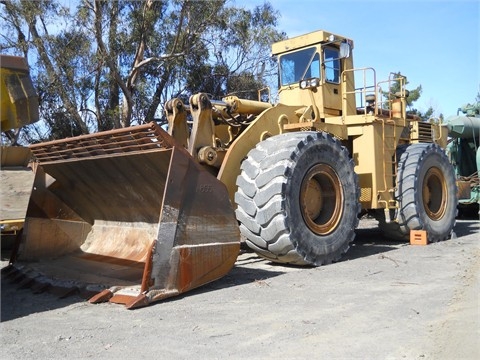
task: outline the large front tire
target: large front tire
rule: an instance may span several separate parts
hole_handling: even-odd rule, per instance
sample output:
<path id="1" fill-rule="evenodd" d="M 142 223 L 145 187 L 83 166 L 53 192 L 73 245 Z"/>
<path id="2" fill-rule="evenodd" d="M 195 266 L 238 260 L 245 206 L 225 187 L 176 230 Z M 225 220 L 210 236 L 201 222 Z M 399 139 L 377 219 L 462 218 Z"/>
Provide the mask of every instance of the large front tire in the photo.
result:
<path id="1" fill-rule="evenodd" d="M 246 237 L 246 244 L 260 255 L 275 262 L 303 265 L 308 264 L 317 266 L 339 260 L 342 254 L 346 252 L 355 235 L 355 229 L 358 224 L 358 213 L 360 209 L 358 179 L 354 171 L 354 162 L 350 159 L 347 149 L 327 133 L 311 132 L 297 132 L 284 134 L 268 138 L 251 150 L 241 166 L 241 173 L 237 180 L 238 190 L 235 196 L 237 207 L 236 213 L 242 234 Z"/>
<path id="2" fill-rule="evenodd" d="M 410 230 L 426 230 L 429 243 L 447 239 L 451 235 L 457 211 L 457 191 L 454 171 L 443 150 L 437 144 L 420 143 L 399 147 L 397 153 L 398 163 L 396 197 L 398 204 L 398 209 L 392 213 L 394 221 L 387 223 L 383 211 L 378 212 L 379 227 L 389 237 L 399 240 L 409 240 Z"/>

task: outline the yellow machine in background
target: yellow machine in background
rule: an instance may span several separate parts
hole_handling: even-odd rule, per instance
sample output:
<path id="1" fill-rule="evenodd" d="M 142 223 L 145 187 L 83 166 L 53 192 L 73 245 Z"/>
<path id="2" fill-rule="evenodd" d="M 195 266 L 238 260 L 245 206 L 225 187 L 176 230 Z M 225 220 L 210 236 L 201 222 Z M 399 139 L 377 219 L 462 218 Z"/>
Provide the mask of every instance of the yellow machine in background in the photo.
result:
<path id="1" fill-rule="evenodd" d="M 29 73 L 29 69 L 25 58 L 5 55 L 0 55 L 0 115 L 1 119 L 0 128 L 10 143 L 1 145 L 1 164 L 0 178 L 1 182 L 0 203 L 0 221 L 2 240 L 2 248 L 8 248 L 12 246 L 13 240 L 22 229 L 34 176 L 29 164 L 32 155 L 29 148 L 16 145 L 18 133 L 21 127 L 39 121 L 38 99 Z"/>
<path id="2" fill-rule="evenodd" d="M 275 262 L 317 266 L 339 260 L 353 240 L 361 211 L 375 213 L 384 232 L 396 238 L 408 238 L 411 230 L 424 230 L 431 242 L 448 239 L 454 225 L 457 201 L 454 172 L 443 150 L 447 134 L 434 124 L 422 123 L 407 114 L 405 79 L 392 77 L 383 82 L 377 82 L 374 68 L 354 69 L 352 56 L 353 40 L 324 31 L 318 31 L 273 44 L 272 49 L 279 62 L 279 103 L 275 105 L 231 96 L 216 102 L 203 93 L 193 95 L 187 106 L 179 99 L 171 99 L 164 107 L 169 124 L 168 133 L 154 123 L 30 146 L 39 165 L 26 217 L 25 229 L 9 270 L 14 273 L 28 269 L 31 281 L 45 288 L 63 287 L 70 291 L 97 293 L 90 300 L 123 303 L 133 308 L 179 294 L 225 275 L 234 264 L 239 248 L 241 232 L 247 244 L 260 255 Z M 400 91 L 395 94 L 384 94 L 396 84 Z M 355 87 L 355 77 L 365 80 Z M 193 119 L 191 129 L 186 119 Z"/>
<path id="3" fill-rule="evenodd" d="M 13 130 L 35 122 L 39 120 L 38 102 L 38 98 L 31 79 L 28 66 L 25 58 L 14 56 L 4 55 L 0 55 L 0 75 L 1 79 L 0 84 L 0 113 L 1 121 L 0 125 L 2 132 L 7 133 L 9 137 L 12 136 Z"/>

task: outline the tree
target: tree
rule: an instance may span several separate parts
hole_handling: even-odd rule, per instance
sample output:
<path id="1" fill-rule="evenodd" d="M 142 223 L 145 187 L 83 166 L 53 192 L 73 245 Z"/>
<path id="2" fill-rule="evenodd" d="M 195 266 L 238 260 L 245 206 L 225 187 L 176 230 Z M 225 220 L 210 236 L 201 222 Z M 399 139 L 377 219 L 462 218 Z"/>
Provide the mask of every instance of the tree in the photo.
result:
<path id="1" fill-rule="evenodd" d="M 268 2 L 251 10 L 229 6 L 226 0 L 114 1 L 82 0 L 76 9 L 62 7 L 57 0 L 29 1 L 4 1 L 0 2 L 4 11 L 0 16 L 0 27 L 5 35 L 0 40 L 0 51 L 23 55 L 28 58 L 40 98 L 42 125 L 30 125 L 34 128 L 24 132 L 27 143 L 42 139 L 51 139 L 128 126 L 153 120 L 161 111 L 161 104 L 178 95 L 186 100 L 193 93 L 201 91 L 209 93 L 216 99 L 229 93 L 247 90 L 256 90 L 264 85 L 266 76 L 274 69 L 269 58 L 270 44 L 286 36 L 275 29 L 278 14 Z M 247 96 L 254 97 L 254 91 Z"/>
<path id="2" fill-rule="evenodd" d="M 38 93 L 42 95 L 47 92 L 52 95 L 49 99 L 56 99 L 47 105 L 42 100 L 40 110 L 41 116 L 45 118 L 47 124 L 55 122 L 71 123 L 71 129 L 76 129 L 75 134 L 88 132 L 87 126 L 78 112 L 81 94 L 76 91 L 81 89 L 81 85 L 76 83 L 77 78 L 72 71 L 81 61 L 79 51 L 82 47 L 82 38 L 77 38 L 78 33 L 68 31 L 59 35 L 51 35 L 49 29 L 52 25 L 52 19 L 64 15 L 64 9 L 52 1 L 46 1 L 32 2 L 23 0 L 18 2 L 8 1 L 2 1 L 5 11 L 1 18 L 6 24 L 7 31 L 17 33 L 19 50 L 28 58 L 30 50 L 35 50 L 37 58 L 36 67 Z M 2 51 L 7 47 L 15 47 L 10 37 L 6 37 L 6 46 L 2 46 Z M 63 108 L 59 111 L 53 110 L 59 105 Z M 75 45 L 70 41 L 73 39 L 77 40 Z M 51 116 L 46 116 L 49 111 Z"/>
<path id="3" fill-rule="evenodd" d="M 208 54 L 215 54 L 209 63 L 198 66 L 192 65 L 188 68 L 187 81 L 187 90 L 191 92 L 203 91 L 211 94 L 213 98 L 219 99 L 227 94 L 234 94 L 251 99 L 258 99 L 257 90 L 264 86 L 267 78 L 276 72 L 276 64 L 265 50 L 270 48 L 272 42 L 276 42 L 285 38 L 285 34 L 275 31 L 278 15 L 269 3 L 265 3 L 251 11 L 229 7 L 224 8 L 220 16 L 223 21 L 217 23 L 213 31 L 207 35 L 204 42 L 208 47 Z"/>
<path id="4" fill-rule="evenodd" d="M 396 73 L 392 73 L 390 77 L 391 81 L 389 83 L 389 87 L 388 91 L 382 91 L 382 95 L 386 98 L 390 100 L 394 99 L 395 97 L 403 91 L 407 90 L 406 84 L 407 86 L 409 83 L 406 76 L 402 75 L 400 71 Z M 417 88 L 413 89 L 408 89 L 408 95 L 406 99 L 407 105 L 410 108 L 412 107 L 413 103 L 419 99 L 421 95 L 422 91 L 422 87 L 420 84 Z M 416 109 L 410 109 L 411 111 Z"/>
<path id="5" fill-rule="evenodd" d="M 422 121 L 432 121 L 439 122 L 443 121 L 443 114 L 441 114 L 436 118 L 434 120 L 433 116 L 436 110 L 431 106 L 423 113 L 417 109 L 412 106 L 420 97 L 422 93 L 422 86 L 420 85 L 413 89 L 408 89 L 408 95 L 406 99 L 407 105 L 407 110 L 410 114 L 418 116 Z M 391 83 L 388 91 L 382 91 L 382 95 L 387 99 L 391 100 L 395 98 L 402 90 L 407 90 L 407 86 L 409 83 L 406 77 L 399 72 L 393 73 L 391 77 L 393 80 Z M 403 86 L 403 89 L 400 88 Z"/>

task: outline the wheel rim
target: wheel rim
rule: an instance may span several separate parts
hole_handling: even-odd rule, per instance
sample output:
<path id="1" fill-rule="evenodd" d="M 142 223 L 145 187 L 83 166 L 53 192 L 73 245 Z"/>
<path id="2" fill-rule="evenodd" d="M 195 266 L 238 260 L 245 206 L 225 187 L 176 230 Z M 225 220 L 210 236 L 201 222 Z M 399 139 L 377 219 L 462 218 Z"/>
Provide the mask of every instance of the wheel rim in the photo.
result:
<path id="1" fill-rule="evenodd" d="M 423 206 L 427 215 L 434 220 L 439 220 L 444 216 L 446 207 L 447 197 L 446 181 L 440 169 L 433 167 L 427 171 L 424 179 L 422 189 Z"/>
<path id="2" fill-rule="evenodd" d="M 300 194 L 300 202 L 302 215 L 306 224 L 311 231 L 319 235 L 325 235 L 333 231 L 338 224 L 342 213 L 343 193 L 339 177 L 332 167 L 325 164 L 318 164 L 311 168 L 305 176 L 302 182 Z"/>

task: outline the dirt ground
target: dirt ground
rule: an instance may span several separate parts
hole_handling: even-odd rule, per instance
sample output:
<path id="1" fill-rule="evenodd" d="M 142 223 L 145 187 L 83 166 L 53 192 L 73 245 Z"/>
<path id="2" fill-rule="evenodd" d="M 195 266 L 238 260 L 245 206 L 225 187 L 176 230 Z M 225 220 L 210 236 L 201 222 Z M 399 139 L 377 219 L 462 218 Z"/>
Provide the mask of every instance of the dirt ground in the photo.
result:
<path id="1" fill-rule="evenodd" d="M 479 301 L 480 269 L 479 220 L 459 220 L 455 228 L 457 238 L 425 246 L 414 246 L 404 243 L 388 241 L 380 235 L 373 220 L 363 220 L 355 241 L 343 261 L 319 268 L 300 268 L 276 265 L 261 259 L 252 253 L 242 253 L 231 272 L 222 279 L 179 297 L 136 310 L 126 310 L 122 305 L 108 304 L 92 305 L 75 296 L 60 300 L 48 293 L 34 294 L 28 289 L 16 289 L 15 285 L 2 278 L 1 306 L 1 359 L 55 359 L 116 358 L 139 359 L 155 358 L 166 359 L 381 359 L 480 359 L 480 318 Z M 2 255 L 2 267 L 6 265 L 6 254 Z"/>

